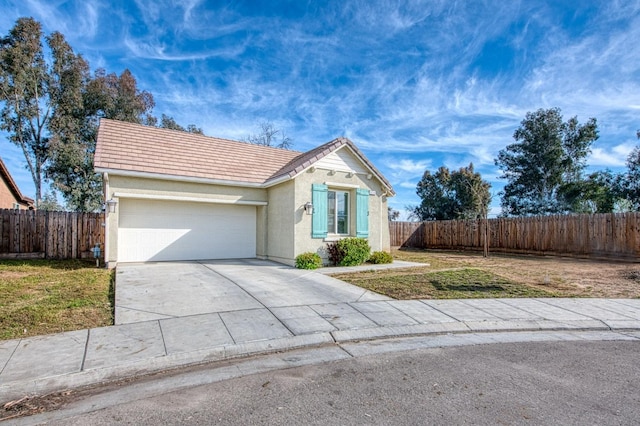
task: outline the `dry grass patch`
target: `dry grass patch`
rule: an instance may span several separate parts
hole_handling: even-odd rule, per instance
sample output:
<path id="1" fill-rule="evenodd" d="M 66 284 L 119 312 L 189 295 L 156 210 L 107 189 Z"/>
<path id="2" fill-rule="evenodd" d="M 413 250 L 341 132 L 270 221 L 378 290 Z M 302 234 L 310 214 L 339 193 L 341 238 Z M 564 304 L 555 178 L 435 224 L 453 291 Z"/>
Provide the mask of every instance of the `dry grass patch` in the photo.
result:
<path id="1" fill-rule="evenodd" d="M 474 298 L 539 297 L 551 297 L 556 294 L 524 285 L 520 285 L 490 272 L 472 268 L 449 269 L 437 271 L 429 271 L 422 268 L 390 271 L 366 272 L 336 276 L 338 278 L 367 289 L 398 299 L 451 299 Z"/>
<path id="2" fill-rule="evenodd" d="M 512 256 L 492 254 L 486 259 L 477 253 L 470 253 L 397 249 L 392 252 L 395 259 L 429 264 L 429 267 L 376 271 L 336 275 L 341 280 L 399 299 L 416 298 L 471 298 L 494 297 L 587 297 L 640 298 L 640 267 L 637 263 L 526 256 Z"/>
<path id="3" fill-rule="evenodd" d="M 109 325 L 113 324 L 113 276 L 111 271 L 95 268 L 94 263 L 75 260 L 56 261 L 52 260 L 32 260 L 30 261 L 0 261 L 0 339 L 8 339 Z"/>

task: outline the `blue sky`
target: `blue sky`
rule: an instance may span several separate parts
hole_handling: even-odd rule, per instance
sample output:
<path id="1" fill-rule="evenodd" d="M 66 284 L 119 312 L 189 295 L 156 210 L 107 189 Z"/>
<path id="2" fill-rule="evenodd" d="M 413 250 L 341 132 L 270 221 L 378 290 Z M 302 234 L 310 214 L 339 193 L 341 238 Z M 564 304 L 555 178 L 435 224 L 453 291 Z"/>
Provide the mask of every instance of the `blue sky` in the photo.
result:
<path id="1" fill-rule="evenodd" d="M 77 53 L 82 53 L 94 69 L 100 67 L 118 73 L 130 68 L 140 88 L 152 92 L 156 102 L 154 113 L 172 115 L 180 124 L 197 124 L 207 135 L 238 139 L 257 132 L 259 122 L 270 121 L 294 139 L 294 150 L 305 151 L 341 135 L 352 139 L 392 183 L 398 195 L 388 201 L 393 208 L 403 211 L 405 206 L 420 203 L 414 189 L 425 169 L 434 170 L 443 164 L 453 170 L 472 162 L 493 187 L 492 213 L 499 213 L 499 192 L 504 184 L 493 161 L 500 149 L 513 142 L 512 135 L 527 112 L 540 108 L 561 107 L 565 119 L 576 115 L 582 124 L 590 117 L 597 118 L 601 134 L 588 161 L 591 169 L 623 170 L 626 157 L 638 142 L 635 135 L 640 123 L 640 1 L 627 0 L 505 1 L 329 1 L 317 2 L 158 0 L 114 1 L 0 0 L 0 34 L 6 35 L 19 16 L 32 16 L 43 24 L 45 32 L 61 31 Z M 26 196 L 35 195 L 21 152 L 0 134 L 0 154 Z"/>

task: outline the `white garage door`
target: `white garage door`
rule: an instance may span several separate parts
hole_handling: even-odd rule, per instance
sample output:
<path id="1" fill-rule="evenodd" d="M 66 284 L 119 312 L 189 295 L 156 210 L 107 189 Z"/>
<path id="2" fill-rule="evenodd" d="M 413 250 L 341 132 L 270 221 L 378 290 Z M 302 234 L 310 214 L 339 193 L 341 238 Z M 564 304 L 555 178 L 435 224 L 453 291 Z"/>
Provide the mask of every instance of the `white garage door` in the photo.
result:
<path id="1" fill-rule="evenodd" d="M 242 258 L 252 258 L 256 256 L 256 208 L 252 206 L 131 199 L 121 199 L 119 207 L 118 248 L 118 262 L 125 262 Z"/>

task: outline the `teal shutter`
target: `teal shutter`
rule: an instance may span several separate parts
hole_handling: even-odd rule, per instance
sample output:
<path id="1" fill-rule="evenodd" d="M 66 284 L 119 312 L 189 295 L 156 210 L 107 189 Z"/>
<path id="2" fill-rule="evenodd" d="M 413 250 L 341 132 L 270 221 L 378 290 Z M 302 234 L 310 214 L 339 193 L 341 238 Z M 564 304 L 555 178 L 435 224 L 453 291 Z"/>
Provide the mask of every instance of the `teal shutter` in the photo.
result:
<path id="1" fill-rule="evenodd" d="M 328 224 L 327 225 L 328 219 L 327 213 L 328 205 L 328 186 L 321 184 L 312 184 L 312 202 L 313 206 L 312 225 L 312 238 L 324 238 L 327 236 Z"/>
<path id="2" fill-rule="evenodd" d="M 369 211 L 368 207 L 369 203 L 369 190 L 363 189 L 356 189 L 356 237 L 369 237 L 369 225 L 368 221 L 369 217 Z"/>

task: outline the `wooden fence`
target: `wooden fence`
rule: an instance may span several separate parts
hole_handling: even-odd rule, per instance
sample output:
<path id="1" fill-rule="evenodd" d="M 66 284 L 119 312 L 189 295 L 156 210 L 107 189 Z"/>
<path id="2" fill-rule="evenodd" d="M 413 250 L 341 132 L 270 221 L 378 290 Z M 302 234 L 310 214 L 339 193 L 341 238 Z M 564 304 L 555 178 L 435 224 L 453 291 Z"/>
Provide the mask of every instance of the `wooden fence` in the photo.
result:
<path id="1" fill-rule="evenodd" d="M 56 259 L 93 258 L 92 248 L 98 243 L 104 255 L 104 213 L 55 212 L 0 209 L 0 258 L 49 258 Z"/>
<path id="2" fill-rule="evenodd" d="M 489 219 L 487 222 L 488 248 L 490 252 L 518 253 L 531 254 L 602 258 L 640 259 L 640 213 L 620 213 L 619 214 L 563 215 Z M 467 250 L 482 251 L 484 246 L 485 220 L 459 220 L 453 221 L 410 222 L 390 222 L 391 246 L 397 246 L 436 249 Z"/>

